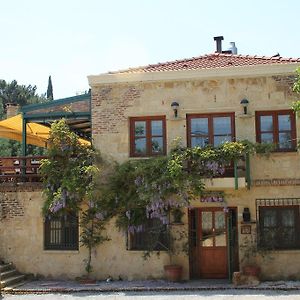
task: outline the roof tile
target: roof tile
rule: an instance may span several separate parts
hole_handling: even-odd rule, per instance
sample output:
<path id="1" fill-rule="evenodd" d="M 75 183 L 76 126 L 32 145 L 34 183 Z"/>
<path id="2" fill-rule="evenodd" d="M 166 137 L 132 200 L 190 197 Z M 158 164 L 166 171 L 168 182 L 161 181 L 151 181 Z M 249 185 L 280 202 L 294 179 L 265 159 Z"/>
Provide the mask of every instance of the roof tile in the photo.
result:
<path id="1" fill-rule="evenodd" d="M 295 63 L 300 63 L 300 58 L 285 58 L 278 56 L 267 57 L 267 56 L 232 54 L 218 53 L 211 54 L 207 54 L 202 56 L 179 60 L 165 62 L 165 63 L 150 64 L 150 65 L 127 69 L 114 72 L 109 72 L 110 74 L 131 73 L 142 73 L 157 72 L 170 71 L 191 70 L 204 69 L 233 67 L 256 65 L 276 64 Z"/>

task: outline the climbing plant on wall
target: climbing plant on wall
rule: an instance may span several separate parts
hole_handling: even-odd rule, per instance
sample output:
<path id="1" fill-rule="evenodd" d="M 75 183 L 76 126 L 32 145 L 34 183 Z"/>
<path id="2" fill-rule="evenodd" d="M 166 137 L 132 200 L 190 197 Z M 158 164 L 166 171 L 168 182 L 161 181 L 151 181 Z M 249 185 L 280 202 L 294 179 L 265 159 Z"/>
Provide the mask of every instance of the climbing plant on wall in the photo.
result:
<path id="1" fill-rule="evenodd" d="M 99 157 L 96 151 L 90 146 L 80 144 L 79 138 L 75 133 L 71 132 L 64 119 L 53 123 L 51 129 L 49 143 L 48 158 L 43 160 L 40 169 L 43 178 L 45 201 L 43 208 L 44 215 L 49 218 L 54 215 L 64 215 L 70 212 L 81 213 L 81 234 L 80 238 L 81 244 L 88 249 L 88 257 L 86 261 L 86 270 L 88 274 L 92 271 L 91 258 L 92 248 L 101 243 L 107 239 L 103 232 L 105 225 L 106 217 L 98 213 L 99 199 L 93 198 L 93 194 L 95 179 L 100 176 Z"/>
<path id="2" fill-rule="evenodd" d="M 300 66 L 296 71 L 297 76 L 293 86 L 293 90 L 296 94 L 300 95 Z M 298 117 L 300 117 L 300 99 L 298 100 L 293 102 L 292 104 L 292 108 Z M 298 141 L 298 149 L 300 146 L 300 141 Z"/>
<path id="3" fill-rule="evenodd" d="M 44 182 L 44 191 L 46 198 L 43 210 L 45 215 L 62 214 L 69 210 L 81 211 L 81 243 L 87 247 L 89 253 L 86 266 L 86 271 L 91 272 L 91 254 L 93 248 L 109 238 L 104 234 L 106 222 L 115 216 L 117 228 L 132 233 L 143 231 L 148 220 L 158 219 L 162 225 L 167 225 L 169 221 L 169 212 L 190 206 L 190 201 L 202 195 L 205 191 L 204 178 L 211 178 L 223 175 L 226 167 L 236 160 L 256 151 L 256 145 L 246 141 L 240 142 L 227 142 L 215 148 L 211 146 L 203 147 L 186 148 L 177 143 L 168 155 L 143 159 L 133 159 L 120 164 L 107 162 L 100 158 L 94 149 L 80 144 L 76 135 L 70 131 L 63 119 L 53 124 L 51 129 L 49 155 L 48 159 L 42 162 L 41 171 Z"/>

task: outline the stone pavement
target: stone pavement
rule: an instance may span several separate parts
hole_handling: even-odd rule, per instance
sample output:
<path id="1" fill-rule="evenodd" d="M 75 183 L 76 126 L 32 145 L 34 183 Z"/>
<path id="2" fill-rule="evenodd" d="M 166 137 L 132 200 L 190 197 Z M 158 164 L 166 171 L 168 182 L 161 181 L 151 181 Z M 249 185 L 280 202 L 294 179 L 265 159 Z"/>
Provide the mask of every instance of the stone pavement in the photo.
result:
<path id="1" fill-rule="evenodd" d="M 4 293 L 17 294 L 36 294 L 59 293 L 90 292 L 127 292 L 166 291 L 180 291 L 223 290 L 243 289 L 246 290 L 271 290 L 294 291 L 300 291 L 300 281 L 285 281 L 263 282 L 256 286 L 242 286 L 234 287 L 232 284 L 225 280 L 194 280 L 182 282 L 170 282 L 163 280 L 126 281 L 98 281 L 94 284 L 82 284 L 76 281 L 42 280 L 37 280 L 35 281 L 28 282 L 21 286 L 12 289 L 4 290 Z"/>

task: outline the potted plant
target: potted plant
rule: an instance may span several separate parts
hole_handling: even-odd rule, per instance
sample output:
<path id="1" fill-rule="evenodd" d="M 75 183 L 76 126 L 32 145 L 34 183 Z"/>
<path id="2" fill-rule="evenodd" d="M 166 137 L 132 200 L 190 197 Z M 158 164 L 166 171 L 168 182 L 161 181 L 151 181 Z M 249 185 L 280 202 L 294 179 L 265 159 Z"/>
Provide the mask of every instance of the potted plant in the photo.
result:
<path id="1" fill-rule="evenodd" d="M 252 239 L 254 238 L 252 236 L 250 237 L 246 237 L 242 246 L 240 247 L 243 249 L 241 263 L 242 269 L 242 273 L 245 275 L 250 276 L 254 276 L 258 278 L 260 277 L 261 269 L 260 265 L 264 260 L 268 259 L 272 259 L 270 255 L 269 249 L 262 248 L 258 249 L 257 246 L 256 241 Z"/>
<path id="2" fill-rule="evenodd" d="M 245 236 L 244 242 L 241 247 L 241 249 L 243 249 L 242 253 L 242 257 L 241 261 L 242 271 L 244 275 L 253 276 L 259 277 L 261 270 L 260 266 L 258 264 L 257 257 L 258 259 L 257 247 L 256 243 L 253 240 L 252 236 L 246 237 Z"/>
<path id="3" fill-rule="evenodd" d="M 166 250 L 168 254 L 169 258 L 169 264 L 164 266 L 165 278 L 170 281 L 177 282 L 182 280 L 183 267 L 177 263 L 174 262 L 174 257 L 182 253 L 184 254 L 188 254 L 188 241 L 187 234 L 186 230 L 178 227 L 171 229 L 172 225 L 169 225 L 168 228 L 169 242 L 168 246 Z M 181 211 L 180 218 L 180 225 L 181 223 L 181 217 L 185 214 Z M 174 224 L 179 224 L 175 221 L 174 219 Z"/>

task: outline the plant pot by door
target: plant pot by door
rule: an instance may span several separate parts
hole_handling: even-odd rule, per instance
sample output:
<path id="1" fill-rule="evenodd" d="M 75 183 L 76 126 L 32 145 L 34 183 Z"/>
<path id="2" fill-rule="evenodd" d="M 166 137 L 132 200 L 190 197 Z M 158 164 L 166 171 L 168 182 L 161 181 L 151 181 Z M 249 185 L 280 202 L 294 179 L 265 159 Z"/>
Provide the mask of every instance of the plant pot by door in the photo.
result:
<path id="1" fill-rule="evenodd" d="M 164 265 L 165 275 L 166 279 L 170 281 L 175 282 L 181 281 L 182 275 L 182 266 L 178 265 L 166 265 L 165 267 Z"/>

